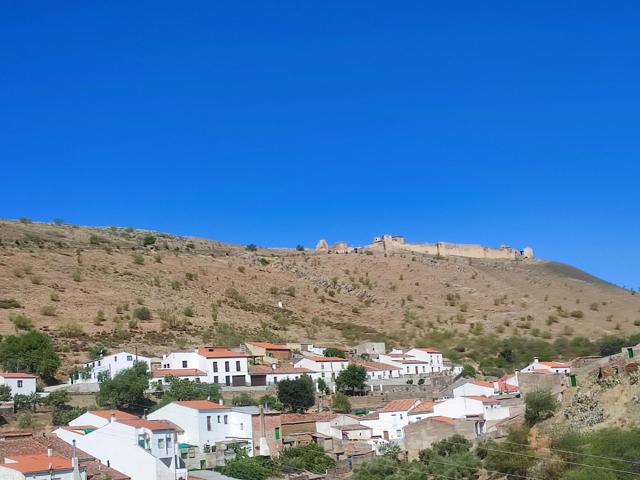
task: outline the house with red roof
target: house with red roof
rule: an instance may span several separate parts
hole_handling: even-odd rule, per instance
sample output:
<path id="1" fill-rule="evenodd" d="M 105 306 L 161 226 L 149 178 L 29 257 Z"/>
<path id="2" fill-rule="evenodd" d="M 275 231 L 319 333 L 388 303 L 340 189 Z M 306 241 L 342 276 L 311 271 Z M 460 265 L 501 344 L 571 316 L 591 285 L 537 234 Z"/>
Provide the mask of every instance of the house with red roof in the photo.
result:
<path id="1" fill-rule="evenodd" d="M 53 478 L 57 480 L 85 480 L 87 477 L 85 469 L 78 466 L 77 459 L 68 458 L 53 454 L 51 450 L 47 453 L 38 453 L 10 455 L 0 460 L 0 478 L 4 480 L 48 480 Z"/>
<path id="2" fill-rule="evenodd" d="M 474 396 L 482 396 L 491 397 L 497 395 L 498 392 L 495 386 L 494 382 L 472 379 L 469 380 L 469 381 L 453 389 L 453 397 Z"/>
<path id="3" fill-rule="evenodd" d="M 476 418 L 484 420 L 500 420 L 510 417 L 510 410 L 508 406 L 501 405 L 500 401 L 492 397 L 472 395 L 473 396 L 463 396 L 451 398 L 435 403 L 433 407 L 433 415 L 452 418 Z"/>
<path id="4" fill-rule="evenodd" d="M 206 373 L 206 382 L 218 384 L 224 386 L 245 386 L 250 384 L 250 378 L 248 372 L 248 355 L 242 352 L 219 346 L 200 346 L 193 351 L 185 352 L 172 352 L 163 356 L 160 369 L 176 370 L 185 369 L 202 371 Z"/>
<path id="5" fill-rule="evenodd" d="M 168 386 L 172 378 L 178 378 L 198 382 L 202 382 L 206 383 L 207 379 L 207 374 L 205 371 L 195 368 L 186 368 L 176 369 L 163 368 L 159 369 L 155 369 L 151 372 L 153 377 L 150 380 L 150 388 Z"/>
<path id="6" fill-rule="evenodd" d="M 409 422 L 409 412 L 421 403 L 419 399 L 402 399 L 398 400 L 393 400 L 389 402 L 382 408 L 366 416 L 360 418 L 360 424 L 372 428 L 372 437 L 380 438 L 386 441 L 402 441 L 404 436 L 403 429 Z"/>
<path id="7" fill-rule="evenodd" d="M 60 427 L 54 432 L 57 437 L 70 445 L 74 444 L 81 450 L 98 459 L 104 464 L 110 466 L 134 480 L 156 479 L 161 480 L 186 480 L 188 475 L 186 467 L 179 454 L 178 443 L 178 432 L 182 430 L 172 422 L 165 420 L 144 419 L 116 410 L 102 410 L 83 415 L 75 419 L 66 427 Z"/>
<path id="8" fill-rule="evenodd" d="M 328 382 L 333 382 L 341 371 L 347 368 L 350 362 L 347 359 L 339 357 L 329 357 L 313 355 L 308 355 L 298 361 L 293 365 L 297 368 L 305 368 L 311 371 L 319 374 L 319 378 L 321 378 Z"/>
<path id="9" fill-rule="evenodd" d="M 370 380 L 379 379 L 377 380 L 393 378 L 399 378 L 401 375 L 401 368 L 395 365 L 380 362 L 370 361 L 358 361 L 357 364 L 364 367 L 367 372 L 367 376 Z"/>
<path id="10" fill-rule="evenodd" d="M 254 386 L 277 385 L 281 380 L 294 380 L 299 378 L 303 375 L 307 375 L 316 381 L 320 374 L 306 368 L 290 366 L 278 366 L 274 364 L 271 365 L 249 365 L 249 373 L 251 380 L 251 385 Z"/>
<path id="11" fill-rule="evenodd" d="M 562 374 L 571 374 L 571 367 L 570 363 L 557 361 L 541 361 L 535 356 L 532 363 L 520 370 L 520 372 L 527 373 L 539 373 Z"/>
<path id="12" fill-rule="evenodd" d="M 286 345 L 276 344 L 269 342 L 247 342 L 242 345 L 243 352 L 255 358 L 261 363 L 269 364 L 274 363 L 278 363 L 284 360 L 289 360 L 291 357 L 291 349 Z"/>
<path id="13" fill-rule="evenodd" d="M 7 385 L 11 390 L 12 397 L 17 394 L 28 395 L 36 392 L 36 376 L 28 373 L 16 373 L 2 372 L 0 375 L 0 385 Z"/>

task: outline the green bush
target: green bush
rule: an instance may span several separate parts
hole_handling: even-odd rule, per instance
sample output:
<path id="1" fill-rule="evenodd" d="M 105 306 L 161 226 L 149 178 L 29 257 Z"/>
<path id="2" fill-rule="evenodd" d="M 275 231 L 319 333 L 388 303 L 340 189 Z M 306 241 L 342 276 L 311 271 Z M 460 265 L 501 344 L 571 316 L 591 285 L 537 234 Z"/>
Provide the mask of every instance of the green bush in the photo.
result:
<path id="1" fill-rule="evenodd" d="M 5 371 L 26 371 L 30 373 L 37 374 L 48 380 L 53 379 L 60 365 L 60 360 L 49 337 L 45 334 L 33 330 L 24 334 L 5 336 L 0 342 L 0 364 Z"/>
<path id="2" fill-rule="evenodd" d="M 312 443 L 305 446 L 284 449 L 281 453 L 279 459 L 282 466 L 302 470 L 306 470 L 316 474 L 325 474 L 331 468 L 335 467 L 335 461 L 326 454 L 322 446 Z"/>
<path id="3" fill-rule="evenodd" d="M 139 320 L 146 321 L 151 320 L 152 316 L 151 312 L 148 307 L 144 306 L 143 306 L 136 308 L 133 313 L 133 317 Z"/>
<path id="4" fill-rule="evenodd" d="M 250 244 L 246 245 L 245 249 L 248 251 L 254 252 L 257 251 L 257 246 L 254 244 Z"/>
<path id="5" fill-rule="evenodd" d="M 14 325 L 16 330 L 31 330 L 33 327 L 33 323 L 31 319 L 27 316 L 23 314 L 12 314 L 9 318 Z"/>
<path id="6" fill-rule="evenodd" d="M 343 413 L 351 413 L 352 407 L 351 409 L 351 404 L 348 397 L 341 393 L 337 393 L 334 397 L 332 403 L 332 410 L 336 412 Z"/>
<path id="7" fill-rule="evenodd" d="M 0 309 L 2 309 L 21 308 L 21 304 L 17 301 L 14 299 L 0 299 Z"/>
<path id="8" fill-rule="evenodd" d="M 54 410 L 52 414 L 52 424 L 55 426 L 63 426 L 67 425 L 71 421 L 84 413 L 88 410 L 83 407 L 74 407 L 76 408 L 58 409 Z"/>
<path id="9" fill-rule="evenodd" d="M 525 396 L 525 420 L 528 425 L 532 426 L 541 421 L 553 416 L 559 405 L 557 400 L 549 390 L 543 390 L 530 393 Z"/>

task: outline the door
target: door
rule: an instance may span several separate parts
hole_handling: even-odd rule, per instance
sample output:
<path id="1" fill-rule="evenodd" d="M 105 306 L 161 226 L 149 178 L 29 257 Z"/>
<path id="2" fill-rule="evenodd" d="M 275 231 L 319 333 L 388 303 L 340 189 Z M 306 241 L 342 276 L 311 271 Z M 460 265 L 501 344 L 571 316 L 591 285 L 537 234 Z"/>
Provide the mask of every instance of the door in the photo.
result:
<path id="1" fill-rule="evenodd" d="M 383 433 L 383 437 L 385 440 L 389 440 L 389 433 L 388 431 L 384 431 Z"/>
<path id="2" fill-rule="evenodd" d="M 630 359 L 634 357 L 634 353 L 633 348 L 627 348 L 627 350 L 628 358 Z"/>
<path id="3" fill-rule="evenodd" d="M 266 375 L 251 375 L 251 385 L 254 386 L 266 386 Z"/>
<path id="4" fill-rule="evenodd" d="M 234 375 L 232 378 L 232 385 L 235 386 L 245 386 L 245 376 L 243 375 Z"/>
<path id="5" fill-rule="evenodd" d="M 577 380 L 575 375 L 571 375 L 570 378 L 570 383 L 571 387 L 576 387 L 577 385 Z"/>

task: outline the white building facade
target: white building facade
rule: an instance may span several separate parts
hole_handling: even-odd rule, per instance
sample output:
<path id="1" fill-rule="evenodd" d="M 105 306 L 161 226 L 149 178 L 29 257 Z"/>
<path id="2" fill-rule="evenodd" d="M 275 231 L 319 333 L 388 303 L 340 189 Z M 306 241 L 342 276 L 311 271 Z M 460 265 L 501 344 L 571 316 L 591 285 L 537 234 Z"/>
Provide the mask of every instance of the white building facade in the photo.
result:
<path id="1" fill-rule="evenodd" d="M 25 373 L 0 373 L 0 385 L 7 385 L 11 390 L 12 396 L 18 395 L 29 395 L 36 392 L 36 377 L 37 376 Z"/>

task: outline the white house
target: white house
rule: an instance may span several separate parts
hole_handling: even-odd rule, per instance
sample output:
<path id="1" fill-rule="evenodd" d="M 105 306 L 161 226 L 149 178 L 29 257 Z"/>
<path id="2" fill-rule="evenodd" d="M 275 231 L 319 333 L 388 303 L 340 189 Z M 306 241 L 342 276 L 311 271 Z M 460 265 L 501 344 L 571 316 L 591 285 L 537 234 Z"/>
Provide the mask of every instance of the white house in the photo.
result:
<path id="1" fill-rule="evenodd" d="M 428 363 L 430 367 L 430 373 L 436 373 L 441 372 L 446 370 L 442 353 L 438 350 L 434 348 L 429 347 L 427 348 L 414 348 L 407 351 L 406 354 L 415 358 L 418 360 L 424 361 Z"/>
<path id="2" fill-rule="evenodd" d="M 0 468 L 0 479 L 5 480 L 87 480 L 86 472 L 83 467 L 79 467 L 77 458 L 70 459 L 58 455 L 54 455 L 50 448 L 48 453 L 18 454 L 1 459 Z"/>
<path id="3" fill-rule="evenodd" d="M 84 363 L 82 371 L 76 373 L 70 376 L 69 383 L 98 383 L 100 378 L 106 376 L 111 378 L 121 371 L 132 367 L 135 362 L 145 362 L 150 370 L 151 362 L 150 358 L 126 352 L 117 353 L 101 357 L 91 361 Z"/>
<path id="4" fill-rule="evenodd" d="M 494 382 L 494 387 L 497 392 L 501 394 L 515 394 L 519 393 L 519 384 L 517 374 L 508 374 L 501 377 Z"/>
<path id="5" fill-rule="evenodd" d="M 409 412 L 421 402 L 416 399 L 403 399 L 401 400 L 394 400 L 388 403 L 381 409 L 371 414 L 361 417 L 360 424 L 372 428 L 372 437 L 380 437 L 385 440 L 400 441 L 404 438 L 403 428 L 409 423 Z"/>
<path id="6" fill-rule="evenodd" d="M 367 377 L 371 380 L 378 379 L 382 379 L 399 378 L 401 375 L 401 368 L 395 365 L 377 362 L 369 361 L 362 361 L 357 364 L 364 367 L 367 373 Z"/>
<path id="7" fill-rule="evenodd" d="M 161 387 L 169 384 L 172 377 L 198 382 L 207 382 L 207 373 L 201 370 L 194 368 L 185 368 L 183 369 L 156 369 L 152 371 L 152 377 L 150 380 L 150 387 L 157 386 Z"/>
<path id="8" fill-rule="evenodd" d="M 173 402 L 149 414 L 149 419 L 166 420 L 171 422 L 179 427 L 178 442 L 194 447 L 194 455 L 207 468 L 217 466 L 215 456 L 210 456 L 220 444 L 238 444 L 245 448 L 249 456 L 277 454 L 281 447 L 281 430 L 279 412 L 271 411 L 265 411 L 257 407 L 229 407 L 206 400 L 197 400 L 193 401 L 179 401 Z"/>
<path id="9" fill-rule="evenodd" d="M 372 439 L 372 428 L 361 424 L 348 424 L 346 425 L 339 425 L 331 428 L 331 436 L 342 440 L 355 441 L 362 441 L 366 442 Z"/>
<path id="10" fill-rule="evenodd" d="M 17 394 L 24 395 L 28 395 L 36 392 L 36 377 L 37 376 L 25 373 L 8 373 L 0 373 L 0 385 L 6 385 L 10 387 L 12 396 Z"/>
<path id="11" fill-rule="evenodd" d="M 408 413 L 408 419 L 409 423 L 413 423 L 429 417 L 434 416 L 434 408 L 435 402 L 429 401 L 422 401 L 411 409 Z"/>
<path id="12" fill-rule="evenodd" d="M 468 382 L 453 389 L 453 397 L 474 396 L 482 396 L 491 397 L 497 394 L 497 391 L 494 382 L 490 382 L 478 380 L 470 380 Z"/>
<path id="13" fill-rule="evenodd" d="M 184 463 L 178 454 L 177 435 L 176 426 L 169 422 L 136 418 L 132 419 L 118 419 L 112 418 L 110 422 L 94 430 L 81 428 L 77 426 L 68 426 L 57 429 L 55 433 L 59 438 L 70 444 L 75 440 L 78 448 L 99 459 L 103 463 L 108 465 L 131 477 L 131 480 L 186 480 L 188 475 Z"/>
<path id="14" fill-rule="evenodd" d="M 250 384 L 250 378 L 248 372 L 248 356 L 240 352 L 234 351 L 227 348 L 214 346 L 200 346 L 192 352 L 173 352 L 162 357 L 162 369 L 197 369 L 206 372 L 207 376 L 207 383 L 213 383 L 229 386 L 244 386 Z"/>
<path id="15" fill-rule="evenodd" d="M 532 363 L 520 370 L 520 372 L 531 373 L 540 373 L 563 374 L 569 374 L 571 371 L 571 366 L 569 363 L 554 361 L 541 361 L 535 356 Z"/>
<path id="16" fill-rule="evenodd" d="M 510 412 L 509 407 L 502 406 L 498 400 L 494 398 L 478 396 L 466 396 L 451 398 L 434 404 L 433 409 L 434 416 L 439 416 L 453 418 L 467 418 L 477 416 L 481 416 L 486 420 L 498 420 L 510 417 Z"/>
<path id="17" fill-rule="evenodd" d="M 294 364 L 295 368 L 305 368 L 314 372 L 319 373 L 320 378 L 322 378 L 328 381 L 334 381 L 339 373 L 348 367 L 348 360 L 340 357 L 331 357 L 315 356 L 316 355 L 304 357 Z"/>

